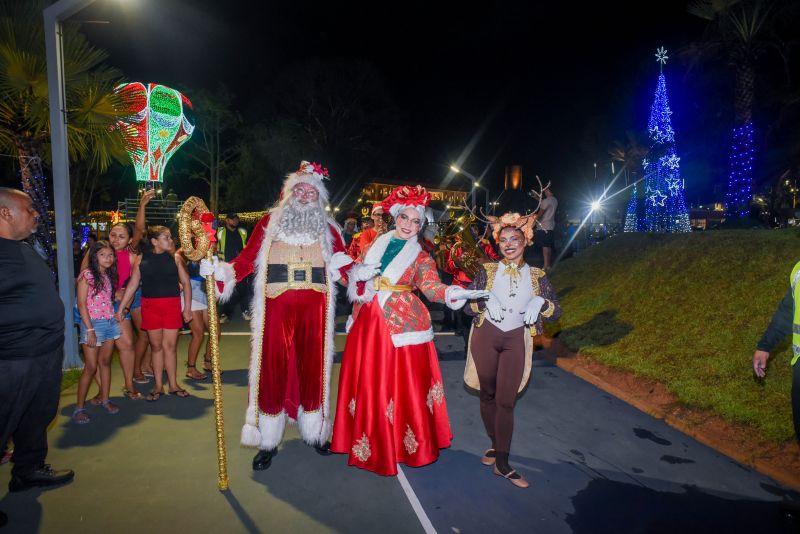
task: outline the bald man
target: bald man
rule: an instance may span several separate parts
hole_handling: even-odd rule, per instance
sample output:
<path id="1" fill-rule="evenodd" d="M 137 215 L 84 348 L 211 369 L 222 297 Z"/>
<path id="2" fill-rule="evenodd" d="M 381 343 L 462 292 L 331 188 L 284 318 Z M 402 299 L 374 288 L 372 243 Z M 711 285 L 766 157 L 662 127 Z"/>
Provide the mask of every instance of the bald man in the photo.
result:
<path id="1" fill-rule="evenodd" d="M 46 428 L 56 415 L 60 394 L 64 336 L 64 309 L 48 266 L 26 240 L 36 231 L 39 215 L 34 208 L 30 197 L 21 191 L 0 187 L 0 276 L 0 444 L 5 445 L 11 437 L 14 445 L 12 477 L 8 487 L 10 491 L 21 491 L 37 486 L 52 486 L 62 484 L 72 479 L 75 474 L 70 470 L 55 470 L 45 463 L 48 449 Z"/>

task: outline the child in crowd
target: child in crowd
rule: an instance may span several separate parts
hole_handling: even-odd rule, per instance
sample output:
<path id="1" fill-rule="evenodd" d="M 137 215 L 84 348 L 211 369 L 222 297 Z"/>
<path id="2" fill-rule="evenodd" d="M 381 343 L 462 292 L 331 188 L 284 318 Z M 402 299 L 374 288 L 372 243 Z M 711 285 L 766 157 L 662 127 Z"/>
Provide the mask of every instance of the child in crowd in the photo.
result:
<path id="1" fill-rule="evenodd" d="M 85 365 L 78 384 L 77 405 L 71 419 L 79 424 L 89 423 L 91 419 L 84 407 L 87 394 L 93 378 L 99 367 L 100 388 L 99 401 L 108 413 L 115 414 L 120 409 L 109 400 L 110 380 L 111 375 L 110 364 L 114 343 L 121 335 L 119 322 L 114 318 L 113 296 L 118 277 L 115 264 L 116 258 L 115 252 L 108 242 L 98 241 L 89 249 L 89 267 L 80 273 L 78 280 L 78 307 L 81 319 L 80 330 L 80 342 L 83 346 Z"/>
<path id="2" fill-rule="evenodd" d="M 176 379 L 177 357 L 176 349 L 178 332 L 184 321 L 188 323 L 192 320 L 191 304 L 192 294 L 189 276 L 183 262 L 173 253 L 174 249 L 173 239 L 170 230 L 162 225 L 148 228 L 146 241 L 142 243 L 142 255 L 136 258 L 128 285 L 116 316 L 120 321 L 129 309 L 128 307 L 140 282 L 142 287 L 142 329 L 147 331 L 151 351 L 154 374 L 154 388 L 147 397 L 147 401 L 157 401 L 163 393 L 163 372 L 166 370 L 170 393 L 179 397 L 188 397 L 189 393 L 179 387 Z M 183 288 L 184 310 L 181 314 L 181 288 Z"/>
<path id="3" fill-rule="evenodd" d="M 208 301 L 204 278 L 199 273 L 199 262 L 187 262 L 186 266 L 190 277 L 192 293 L 191 307 L 193 319 L 189 324 L 191 331 L 191 338 L 188 348 L 186 377 L 193 380 L 203 380 L 207 378 L 207 374 L 198 370 L 196 364 L 200 349 L 204 339 L 205 331 L 210 333 L 209 326 Z M 210 341 L 206 345 L 203 370 L 207 372 L 211 372 Z M 181 261 L 186 261 L 180 249 L 177 255 Z"/>

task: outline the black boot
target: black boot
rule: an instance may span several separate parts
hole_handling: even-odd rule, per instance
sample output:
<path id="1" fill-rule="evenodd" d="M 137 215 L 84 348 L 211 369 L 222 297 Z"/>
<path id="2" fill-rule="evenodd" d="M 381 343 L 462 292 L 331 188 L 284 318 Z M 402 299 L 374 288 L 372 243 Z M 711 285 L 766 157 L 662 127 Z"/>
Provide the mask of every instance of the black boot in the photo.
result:
<path id="1" fill-rule="evenodd" d="M 255 456 L 253 460 L 253 470 L 259 471 L 268 469 L 271 465 L 272 459 L 277 453 L 277 449 L 273 449 L 271 450 L 260 450 Z"/>
<path id="2" fill-rule="evenodd" d="M 63 484 L 70 481 L 74 478 L 74 472 L 71 470 L 53 470 L 49 464 L 43 464 L 41 467 L 24 476 L 13 475 L 9 483 L 9 492 L 23 491 L 35 487 L 54 486 Z"/>
<path id="3" fill-rule="evenodd" d="M 314 449 L 315 449 L 317 453 L 323 456 L 328 456 L 332 454 L 330 450 L 330 445 L 331 445 L 329 441 L 328 441 L 321 445 L 314 445 Z"/>

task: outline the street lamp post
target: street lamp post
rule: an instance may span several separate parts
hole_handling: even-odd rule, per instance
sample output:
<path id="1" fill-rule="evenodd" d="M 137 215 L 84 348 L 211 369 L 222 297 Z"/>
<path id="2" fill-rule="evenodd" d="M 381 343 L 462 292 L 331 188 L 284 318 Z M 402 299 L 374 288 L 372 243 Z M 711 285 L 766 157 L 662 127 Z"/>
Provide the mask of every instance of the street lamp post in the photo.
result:
<path id="1" fill-rule="evenodd" d="M 75 302 L 75 280 L 72 260 L 71 231 L 72 224 L 67 137 L 67 125 L 63 59 L 62 22 L 94 2 L 96 0 L 60 0 L 43 10 L 48 82 L 48 91 L 50 120 L 55 222 L 57 254 L 58 284 L 59 294 L 65 308 L 65 318 L 64 367 L 73 367 L 81 365 L 73 321 L 73 309 Z"/>
<path id="2" fill-rule="evenodd" d="M 482 188 L 486 191 L 485 205 L 485 209 L 488 214 L 489 210 L 489 189 L 481 185 L 479 180 L 477 177 L 453 164 L 450 166 L 450 170 L 457 174 L 462 174 L 471 180 L 472 209 L 475 210 L 477 203 L 477 192 L 478 188 Z"/>

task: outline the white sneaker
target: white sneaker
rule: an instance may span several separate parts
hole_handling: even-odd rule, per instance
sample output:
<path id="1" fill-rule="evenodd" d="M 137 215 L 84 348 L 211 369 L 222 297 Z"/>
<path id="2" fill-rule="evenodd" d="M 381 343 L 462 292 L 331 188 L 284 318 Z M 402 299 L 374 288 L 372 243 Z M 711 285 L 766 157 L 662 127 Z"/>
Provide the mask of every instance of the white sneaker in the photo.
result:
<path id="1" fill-rule="evenodd" d="M 219 316 L 219 323 L 222 324 L 226 323 L 228 322 L 228 318 L 227 315 L 223 315 L 225 314 Z"/>
<path id="2" fill-rule="evenodd" d="M 252 318 L 252 314 L 248 311 L 246 311 L 242 313 L 243 318 L 247 321 L 250 321 Z"/>

